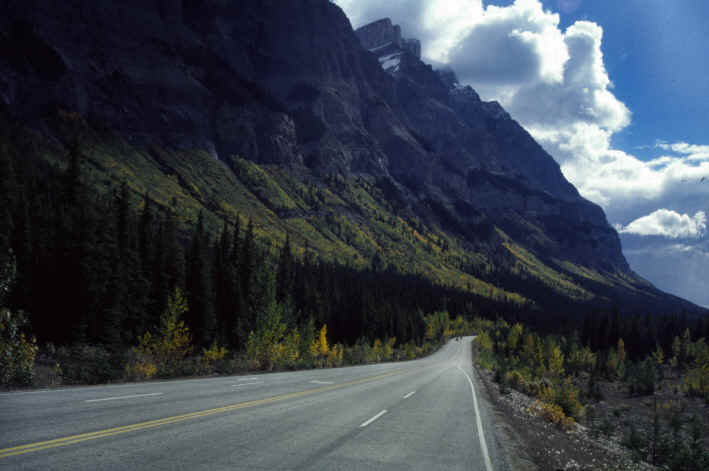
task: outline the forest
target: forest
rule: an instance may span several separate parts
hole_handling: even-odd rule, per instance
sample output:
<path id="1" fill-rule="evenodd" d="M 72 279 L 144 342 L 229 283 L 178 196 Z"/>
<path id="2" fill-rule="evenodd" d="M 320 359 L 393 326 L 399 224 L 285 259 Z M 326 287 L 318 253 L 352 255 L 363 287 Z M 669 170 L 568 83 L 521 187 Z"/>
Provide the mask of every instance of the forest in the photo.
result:
<path id="1" fill-rule="evenodd" d="M 374 263 L 367 270 L 321 260 L 308 246 L 297 259 L 288 239 L 278 248 L 269 239 L 255 237 L 253 222 L 239 216 L 232 221 L 224 221 L 220 232 L 212 235 L 205 227 L 202 214 L 190 224 L 182 224 L 178 208 L 158 206 L 148 195 L 135 195 L 125 183 L 104 194 L 95 192 L 83 181 L 81 148 L 77 142 L 69 150 L 66 168 L 58 170 L 47 163 L 21 158 L 7 147 L 0 150 L 0 199 L 2 203 L 0 238 L 4 314 L 3 335 L 25 346 L 13 354 L 21 364 L 21 351 L 36 352 L 39 360 L 56 365 L 64 382 L 101 382 L 126 377 L 132 378 L 213 372 L 217 365 L 201 365 L 201 358 L 226 359 L 229 353 L 247 356 L 247 367 L 267 369 L 376 361 L 395 357 L 410 358 L 426 353 L 452 334 L 470 330 L 462 316 L 495 306 L 491 301 L 451 288 L 437 286 L 420 276 L 399 274 L 390 267 Z M 195 357 L 197 364 L 176 368 L 176 359 L 156 358 L 177 348 L 179 360 Z M 29 383 L 28 374 L 18 374 L 13 382 Z M 156 360 L 146 366 L 146 355 Z"/>

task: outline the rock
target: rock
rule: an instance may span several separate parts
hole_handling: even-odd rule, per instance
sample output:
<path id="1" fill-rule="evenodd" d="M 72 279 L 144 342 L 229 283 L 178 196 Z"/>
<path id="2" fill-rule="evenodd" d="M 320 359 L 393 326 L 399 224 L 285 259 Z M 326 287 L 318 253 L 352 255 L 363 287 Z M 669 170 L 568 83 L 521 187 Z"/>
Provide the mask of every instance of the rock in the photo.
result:
<path id="1" fill-rule="evenodd" d="M 371 51 L 376 51 L 383 47 L 390 46 L 399 49 L 403 49 L 404 42 L 402 38 L 400 26 L 392 24 L 391 18 L 384 18 L 356 29 L 356 33 L 363 47 Z"/>

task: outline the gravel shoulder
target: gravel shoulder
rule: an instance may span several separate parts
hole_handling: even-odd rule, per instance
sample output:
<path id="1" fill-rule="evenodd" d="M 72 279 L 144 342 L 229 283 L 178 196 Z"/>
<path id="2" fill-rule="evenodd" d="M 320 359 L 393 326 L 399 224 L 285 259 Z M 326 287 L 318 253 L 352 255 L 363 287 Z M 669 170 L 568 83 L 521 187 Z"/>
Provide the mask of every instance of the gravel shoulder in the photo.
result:
<path id="1" fill-rule="evenodd" d="M 501 394 L 499 385 L 493 382 L 493 373 L 476 368 L 476 372 L 483 385 L 489 402 L 494 410 L 497 436 L 501 439 L 501 446 L 511 469 L 524 471 L 545 470 L 619 470 L 628 471 L 653 470 L 658 469 L 648 464 L 635 461 L 630 451 L 621 445 L 618 437 L 607 438 L 594 436 L 584 425 L 575 424 L 571 430 L 565 431 L 541 418 L 535 413 L 534 406 L 535 399 L 513 390 Z"/>

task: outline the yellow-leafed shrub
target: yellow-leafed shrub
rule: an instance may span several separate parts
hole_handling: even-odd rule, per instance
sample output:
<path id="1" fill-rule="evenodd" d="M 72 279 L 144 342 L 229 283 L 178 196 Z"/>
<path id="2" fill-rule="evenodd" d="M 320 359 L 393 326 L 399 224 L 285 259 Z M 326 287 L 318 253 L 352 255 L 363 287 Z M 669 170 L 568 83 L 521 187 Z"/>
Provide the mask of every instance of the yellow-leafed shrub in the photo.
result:
<path id="1" fill-rule="evenodd" d="M 571 428 L 574 423 L 574 419 L 566 416 L 562 408 L 556 404 L 540 401 L 535 401 L 533 408 L 537 415 L 554 424 L 566 430 Z"/>
<path id="2" fill-rule="evenodd" d="M 190 331 L 181 318 L 188 309 L 186 300 L 178 288 L 168 299 L 168 307 L 161 317 L 160 329 L 154 337 L 149 331 L 140 337 L 138 346 L 133 348 L 131 352 L 133 357 L 127 364 L 125 370 L 128 377 L 136 379 L 147 379 L 155 375 L 168 376 L 179 374 L 182 361 L 192 352 Z"/>
<path id="3" fill-rule="evenodd" d="M 203 349 L 201 360 L 201 372 L 205 374 L 211 374 L 215 372 L 217 363 L 218 362 L 224 359 L 228 352 L 225 347 L 219 347 L 214 341 L 209 349 Z"/>
<path id="4" fill-rule="evenodd" d="M 508 385 L 514 389 L 523 392 L 527 392 L 527 382 L 521 372 L 517 370 L 510 370 L 505 375 L 505 380 Z"/>
<path id="5" fill-rule="evenodd" d="M 704 366 L 692 369 L 687 372 L 684 379 L 684 387 L 689 395 L 703 397 L 709 397 L 709 365 Z"/>
<path id="6" fill-rule="evenodd" d="M 543 383 L 539 385 L 537 396 L 539 400 L 545 403 L 553 403 L 555 399 L 555 393 L 553 388 L 548 384 Z"/>
<path id="7" fill-rule="evenodd" d="M 0 384 L 14 384 L 27 385 L 31 384 L 34 373 L 34 363 L 38 348 L 34 338 L 29 338 L 20 330 L 28 323 L 22 312 L 13 312 L 3 307 L 0 311 Z"/>
<path id="8" fill-rule="evenodd" d="M 129 377 L 135 379 L 149 379 L 153 377 L 157 372 L 157 366 L 151 361 L 146 359 L 138 360 L 134 363 L 129 364 L 126 372 Z"/>

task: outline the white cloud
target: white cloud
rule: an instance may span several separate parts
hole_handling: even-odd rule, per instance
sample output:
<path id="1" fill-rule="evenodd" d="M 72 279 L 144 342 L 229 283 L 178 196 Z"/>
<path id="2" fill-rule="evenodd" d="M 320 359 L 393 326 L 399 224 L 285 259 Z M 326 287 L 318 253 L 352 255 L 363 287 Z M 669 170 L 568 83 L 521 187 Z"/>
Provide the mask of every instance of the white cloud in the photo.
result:
<path id="1" fill-rule="evenodd" d="M 559 15 L 543 11 L 537 0 L 518 0 L 512 7 L 487 6 L 482 15 L 478 16 L 475 23 L 464 38 L 446 55 L 441 55 L 440 59 L 450 61 L 462 81 L 478 86 L 490 86 L 494 89 L 505 86 L 519 87 L 527 83 L 539 81 L 557 83 L 563 80 L 563 68 L 569 57 L 562 35 L 558 28 Z"/>
<path id="2" fill-rule="evenodd" d="M 656 147 L 666 150 L 670 150 L 677 153 L 689 155 L 696 154 L 705 154 L 709 153 L 709 146 L 703 145 L 695 145 L 684 142 L 668 143 L 664 141 L 659 141 L 656 143 Z"/>
<path id="3" fill-rule="evenodd" d="M 707 219 L 706 214 L 702 211 L 698 211 L 692 216 L 685 214 L 680 214 L 674 211 L 665 209 L 658 209 L 652 213 L 637 219 L 633 221 L 625 227 L 620 227 L 619 232 L 644 236 L 656 235 L 675 239 L 678 238 L 701 238 L 706 232 L 706 227 Z M 685 247 L 680 244 L 674 244 L 678 247 Z"/>
<path id="4" fill-rule="evenodd" d="M 625 219 L 629 216 L 635 217 L 650 207 L 666 206 L 679 207 L 692 212 L 706 208 L 706 202 L 709 197 L 709 153 L 705 154 L 700 148 L 707 146 L 693 146 L 699 153 L 690 153 L 664 155 L 645 161 L 641 160 L 630 154 L 612 148 L 610 144 L 612 133 L 590 124 L 585 130 L 578 125 L 572 134 L 555 140 L 543 135 L 536 138 L 558 159 L 567 178 L 577 186 L 582 195 L 601 204 L 612 219 Z"/>

